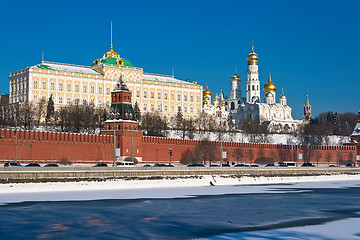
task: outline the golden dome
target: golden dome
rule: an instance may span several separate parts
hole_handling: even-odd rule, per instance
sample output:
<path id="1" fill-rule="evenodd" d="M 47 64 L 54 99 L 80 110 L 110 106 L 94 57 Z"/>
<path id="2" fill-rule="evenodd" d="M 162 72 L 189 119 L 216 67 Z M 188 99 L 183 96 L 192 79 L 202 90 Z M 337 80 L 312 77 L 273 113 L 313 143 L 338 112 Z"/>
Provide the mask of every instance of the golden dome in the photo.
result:
<path id="1" fill-rule="evenodd" d="M 210 100 L 208 96 L 205 96 L 204 99 L 204 101 L 209 101 Z"/>
<path id="2" fill-rule="evenodd" d="M 114 51 L 113 50 L 113 46 L 111 43 L 110 50 L 106 53 L 105 53 L 103 57 L 105 58 L 110 57 L 116 58 L 120 58 L 119 54 Z"/>
<path id="3" fill-rule="evenodd" d="M 218 98 L 214 98 L 214 100 L 212 101 L 217 102 L 218 100 Z"/>
<path id="4" fill-rule="evenodd" d="M 254 46 L 252 46 L 252 52 L 248 55 L 247 60 L 249 65 L 256 65 L 258 62 L 258 56 L 254 51 Z"/>
<path id="5" fill-rule="evenodd" d="M 235 75 L 231 77 L 231 81 L 241 81 L 241 79 L 235 72 Z"/>
<path id="6" fill-rule="evenodd" d="M 220 106 L 223 107 L 225 106 L 225 103 L 223 102 L 221 102 Z"/>
<path id="7" fill-rule="evenodd" d="M 206 89 L 203 91 L 203 95 L 206 96 L 211 96 L 211 92 L 208 88 L 207 86 Z"/>
<path id="8" fill-rule="evenodd" d="M 265 93 L 266 92 L 276 92 L 276 85 L 272 82 L 271 78 L 271 74 L 269 75 L 269 79 L 268 81 L 265 85 L 263 89 Z"/>

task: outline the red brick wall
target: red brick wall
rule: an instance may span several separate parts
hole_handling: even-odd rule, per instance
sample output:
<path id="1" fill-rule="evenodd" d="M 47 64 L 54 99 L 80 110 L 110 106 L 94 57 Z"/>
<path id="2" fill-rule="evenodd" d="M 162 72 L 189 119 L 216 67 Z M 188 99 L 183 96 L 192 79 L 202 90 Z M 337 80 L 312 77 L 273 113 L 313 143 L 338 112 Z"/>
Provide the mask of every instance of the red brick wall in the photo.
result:
<path id="1" fill-rule="evenodd" d="M 152 137 L 144 136 L 143 139 L 143 161 L 152 163 L 156 162 L 165 163 L 169 163 L 169 156 L 168 149 L 171 148 L 173 153 L 172 159 L 172 163 L 177 163 L 181 160 L 182 153 L 188 149 L 192 150 L 201 142 L 196 140 L 169 139 L 169 138 Z M 273 158 L 278 161 L 279 152 L 286 152 L 287 157 L 287 161 L 291 161 L 291 153 L 295 156 L 292 160 L 297 161 L 296 157 L 300 153 L 304 153 L 304 151 L 301 147 L 288 145 L 266 144 L 245 143 L 231 142 L 223 142 L 223 151 L 227 151 L 227 159 L 224 161 L 235 162 L 236 164 L 236 158 L 233 154 L 234 150 L 239 147 L 243 148 L 245 153 L 250 150 L 254 152 L 254 157 L 251 162 L 252 164 L 256 158 L 260 157 L 260 152 L 264 151 L 264 156 Z M 349 160 L 349 153 L 352 154 L 352 158 L 355 162 L 356 152 L 356 148 L 353 146 L 313 146 L 312 148 L 313 152 L 317 152 L 320 156 L 318 162 L 320 164 L 328 164 L 327 154 L 329 153 L 331 157 L 330 164 L 337 164 L 338 158 L 345 160 Z M 210 142 L 214 147 L 219 149 L 219 162 L 220 160 L 220 142 Z M 243 163 L 250 163 L 249 159 L 246 155 L 243 159 Z M 314 155 L 311 161 L 316 165 L 317 161 Z M 303 163 L 303 160 L 299 160 L 299 163 Z"/>
<path id="2" fill-rule="evenodd" d="M 101 135 L 79 134 L 60 133 L 25 131 L 18 131 L 17 158 L 19 162 L 25 164 L 30 162 L 47 163 L 53 162 L 57 163 L 60 159 L 64 157 L 74 163 L 90 163 L 105 162 L 111 164 L 113 161 L 113 135 Z M 154 163 L 158 162 L 163 163 L 170 163 L 169 148 L 172 148 L 173 155 L 171 156 L 172 163 L 177 163 L 181 160 L 182 153 L 188 149 L 192 150 L 201 142 L 196 140 L 187 140 L 142 136 L 142 132 L 135 134 L 128 131 L 123 131 L 121 135 L 118 131 L 117 140 L 121 139 L 116 145 L 122 147 L 122 156 L 131 156 L 131 136 L 133 136 L 134 157 L 142 157 L 142 162 Z M 278 156 L 279 152 L 287 152 L 288 157 L 288 161 L 291 161 L 291 152 L 300 153 L 304 151 L 296 146 L 284 145 L 223 142 L 223 150 L 227 152 L 227 159 L 224 161 L 236 162 L 236 158 L 232 154 L 235 149 L 241 147 L 246 153 L 250 150 L 254 152 L 254 157 L 251 162 L 260 156 L 260 152 L 263 151 L 265 156 L 275 158 L 278 162 Z M 353 160 L 355 160 L 356 152 L 356 146 L 319 146 L 312 149 L 320 153 L 319 164 L 328 164 L 327 155 L 331 155 L 331 163 L 336 165 L 339 155 L 341 159 L 348 160 L 350 152 L 353 156 Z M 14 131 L 8 130 L 0 129 L 0 163 L 14 160 L 15 156 L 15 146 Z M 220 153 L 220 142 L 211 142 L 214 148 L 218 148 Z M 249 159 L 245 156 L 242 161 L 249 164 Z M 312 161 L 312 163 L 316 163 L 315 157 Z M 304 160 L 299 160 L 300 164 Z"/>
<path id="3" fill-rule="evenodd" d="M 58 163 L 60 159 L 64 157 L 74 163 L 85 163 L 89 162 L 93 163 L 102 162 L 112 163 L 113 155 L 113 136 L 97 135 L 48 132 L 24 131 L 17 131 L 17 158 L 19 162 L 25 164 L 30 162 L 45 163 Z M 0 129 L 0 163 L 11 161 L 14 161 L 15 157 L 15 132 L 11 130 Z"/>

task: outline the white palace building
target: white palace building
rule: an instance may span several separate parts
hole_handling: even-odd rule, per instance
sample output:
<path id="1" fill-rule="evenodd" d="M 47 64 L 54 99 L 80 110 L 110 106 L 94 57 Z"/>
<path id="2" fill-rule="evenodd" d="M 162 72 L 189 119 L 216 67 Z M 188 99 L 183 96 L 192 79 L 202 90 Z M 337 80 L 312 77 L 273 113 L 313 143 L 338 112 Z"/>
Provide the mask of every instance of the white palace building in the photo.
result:
<path id="1" fill-rule="evenodd" d="M 279 101 L 276 103 L 276 86 L 273 82 L 270 74 L 268 82 L 263 86 L 264 96 L 264 100 L 262 103 L 260 95 L 261 90 L 259 78 L 258 59 L 259 59 L 258 55 L 254 52 L 254 47 L 252 47 L 252 51 L 247 58 L 248 65 L 246 87 L 246 97 L 242 98 L 241 79 L 236 73 L 231 79 L 231 84 L 230 97 L 225 97 L 221 89 L 220 95 L 214 98 L 214 107 L 219 101 L 227 113 L 231 113 L 237 127 L 238 128 L 242 120 L 247 117 L 250 117 L 254 119 L 258 118 L 261 124 L 266 123 L 270 132 L 293 132 L 302 121 L 293 119 L 291 114 L 292 110 L 290 106 L 287 103 L 287 99 L 283 92 L 279 97 Z M 204 98 L 208 95 L 204 92 Z"/>

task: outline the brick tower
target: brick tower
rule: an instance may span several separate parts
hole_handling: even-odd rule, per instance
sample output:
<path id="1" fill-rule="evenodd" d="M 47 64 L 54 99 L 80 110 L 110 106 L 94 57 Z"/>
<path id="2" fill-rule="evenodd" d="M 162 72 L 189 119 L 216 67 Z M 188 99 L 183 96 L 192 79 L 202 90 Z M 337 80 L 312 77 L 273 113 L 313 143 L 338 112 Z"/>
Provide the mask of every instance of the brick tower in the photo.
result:
<path id="1" fill-rule="evenodd" d="M 115 148 L 120 148 L 120 156 L 116 156 L 116 158 L 114 158 L 114 162 L 130 157 L 136 158 L 138 161 L 142 161 L 142 140 L 143 132 L 138 130 L 138 124 L 135 118 L 131 102 L 131 98 L 132 94 L 123 81 L 121 75 L 114 89 L 111 93 L 111 107 L 109 115 L 105 123 L 104 130 L 101 131 L 102 134 L 111 135 L 115 135 Z"/>

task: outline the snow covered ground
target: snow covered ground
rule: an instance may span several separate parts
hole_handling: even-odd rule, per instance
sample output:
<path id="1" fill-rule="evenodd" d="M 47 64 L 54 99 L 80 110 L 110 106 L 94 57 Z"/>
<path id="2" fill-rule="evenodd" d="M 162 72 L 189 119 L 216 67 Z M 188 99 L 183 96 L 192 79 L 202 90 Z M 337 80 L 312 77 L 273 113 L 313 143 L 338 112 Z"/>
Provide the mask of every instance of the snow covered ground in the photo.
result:
<path id="1" fill-rule="evenodd" d="M 330 181 L 336 181 L 338 186 L 341 187 L 343 182 L 348 187 L 348 181 L 356 180 L 360 180 L 360 175 L 342 175 L 320 176 L 294 177 L 244 177 L 240 178 L 208 175 L 197 178 L 183 178 L 159 180 L 116 180 L 100 182 L 77 182 L 55 183 L 36 183 L 0 184 L 0 204 L 27 201 L 58 201 L 81 200 L 120 199 L 155 198 L 165 198 L 186 197 L 194 195 L 213 195 L 234 193 L 238 193 L 238 188 L 232 188 L 240 185 L 244 186 L 241 193 L 253 193 L 267 191 L 264 185 L 273 184 L 285 184 L 289 183 L 304 184 L 308 184 L 312 182 L 317 182 L 317 186 L 323 186 L 319 182 L 326 184 Z"/>
<path id="2" fill-rule="evenodd" d="M 292 134 L 268 134 L 268 143 L 275 144 L 297 144 L 300 140 Z M 225 142 L 249 142 L 249 136 L 241 132 L 231 133 L 232 134 L 226 133 L 224 134 L 223 138 Z M 343 136 L 328 136 L 329 141 L 327 145 L 341 145 L 344 143 L 350 142 L 350 138 Z M 212 141 L 218 141 L 218 135 L 215 133 L 206 132 L 208 133 L 202 133 L 194 132 L 194 140 L 200 140 L 206 138 Z M 172 130 L 168 132 L 167 138 L 171 138 L 182 139 L 182 133 L 175 130 Z M 184 139 L 189 139 L 187 135 Z"/>

